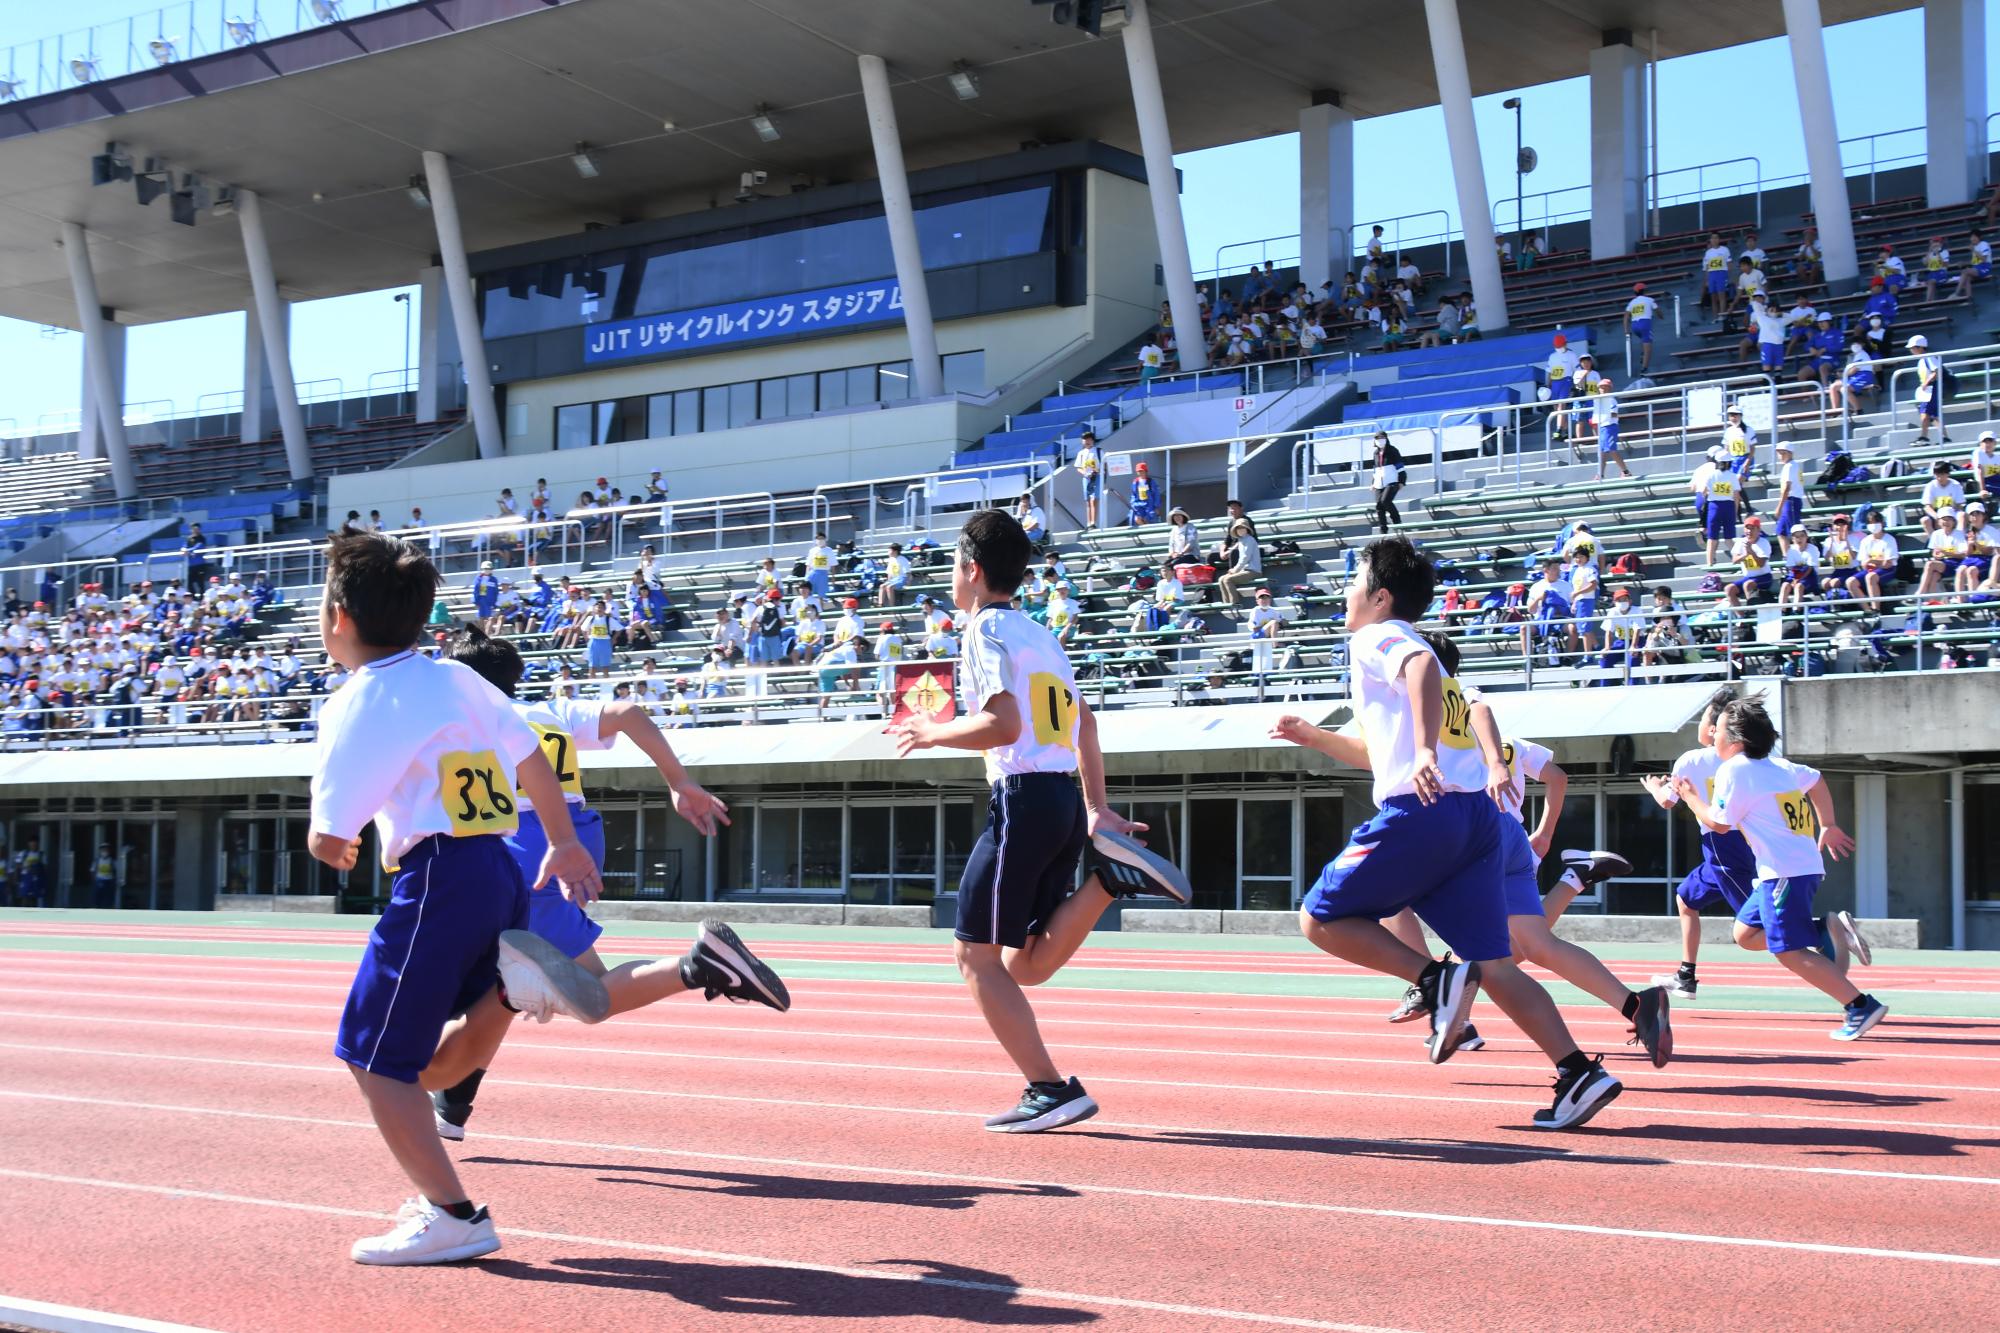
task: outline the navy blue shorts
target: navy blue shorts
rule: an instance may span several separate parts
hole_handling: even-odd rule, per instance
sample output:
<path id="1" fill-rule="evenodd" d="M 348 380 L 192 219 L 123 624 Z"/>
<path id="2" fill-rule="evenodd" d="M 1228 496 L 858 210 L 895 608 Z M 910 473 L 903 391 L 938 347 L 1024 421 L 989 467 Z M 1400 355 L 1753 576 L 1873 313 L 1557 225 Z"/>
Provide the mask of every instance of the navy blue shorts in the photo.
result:
<path id="1" fill-rule="evenodd" d="M 1503 816 L 1502 851 L 1504 856 L 1503 873 L 1503 892 L 1508 916 L 1542 916 L 1543 910 L 1538 880 L 1540 859 L 1535 853 L 1524 825 L 1516 818 Z"/>
<path id="2" fill-rule="evenodd" d="M 604 929 L 564 895 L 554 880 L 539 889 L 530 887 L 528 928 L 561 950 L 567 957 L 576 958 L 591 948 Z M 548 845 L 546 832 L 535 810 L 524 806 L 519 811 L 520 830 L 504 839 L 525 884 L 532 886 Z M 601 874 L 606 857 L 602 819 L 595 810 L 572 803 L 569 811 L 578 837 Z"/>
<path id="3" fill-rule="evenodd" d="M 433 834 L 403 854 L 388 905 L 370 935 L 341 1018 L 334 1049 L 338 1058 L 362 1070 L 412 1084 L 432 1060 L 446 1021 L 469 1008 L 497 983 L 498 935 L 528 924 L 528 893 L 510 852 L 497 834 L 455 838 Z"/>
<path id="4" fill-rule="evenodd" d="M 1738 911 L 1736 918 L 1739 923 L 1760 928 L 1765 932 L 1767 950 L 1775 955 L 1813 947 L 1821 941 L 1813 912 L 1814 897 L 1823 879 L 1823 875 L 1801 875 L 1771 880 L 1757 880 L 1751 896 Z"/>
<path id="5" fill-rule="evenodd" d="M 1722 294 L 1727 286 L 1729 279 L 1726 270 L 1707 270 L 1705 285 L 1707 291 L 1712 294 Z"/>
<path id="6" fill-rule="evenodd" d="M 1733 913 L 1740 911 L 1751 895 L 1754 884 L 1754 872 L 1735 871 L 1705 858 L 1675 889 L 1681 900 L 1698 911 L 1716 902 L 1721 902 Z"/>
<path id="7" fill-rule="evenodd" d="M 1087 815 L 1075 774 L 1069 773 L 1034 773 L 1008 776 L 993 785 L 989 800 L 987 825 L 971 851 L 960 883 L 955 936 L 962 941 L 1018 948 L 1045 929 L 1047 921 L 1071 889 L 1087 839 Z"/>
<path id="8" fill-rule="evenodd" d="M 1631 332 L 1635 340 L 1642 344 L 1648 345 L 1652 344 L 1652 319 L 1634 319 L 1631 323 Z"/>
<path id="9" fill-rule="evenodd" d="M 1779 506 L 1774 521 L 1773 540 L 1782 542 L 1789 534 L 1793 526 L 1801 523 L 1803 511 L 1802 501 L 1796 496 L 1785 499 Z"/>
<path id="10" fill-rule="evenodd" d="M 1616 451 L 1619 446 L 1618 423 L 1607 423 L 1599 426 L 1598 451 L 1601 455 Z"/>
<path id="11" fill-rule="evenodd" d="M 1707 507 L 1705 526 L 1705 536 L 1711 540 L 1733 540 L 1737 532 L 1736 505 L 1733 500 L 1711 498 Z"/>
<path id="12" fill-rule="evenodd" d="M 1434 805 L 1424 805 L 1414 795 L 1393 797 L 1368 822 L 1356 827 L 1346 848 L 1326 867 L 1303 901 L 1306 912 L 1320 922 L 1360 918 L 1379 920 L 1411 907 L 1459 957 L 1476 962 L 1511 956 L 1506 906 L 1501 891 L 1505 861 L 1502 822 L 1507 818 L 1485 793 L 1446 792 Z"/>
<path id="13" fill-rule="evenodd" d="M 1760 367 L 1773 369 L 1782 367 L 1785 355 L 1785 344 L 1759 342 Z"/>

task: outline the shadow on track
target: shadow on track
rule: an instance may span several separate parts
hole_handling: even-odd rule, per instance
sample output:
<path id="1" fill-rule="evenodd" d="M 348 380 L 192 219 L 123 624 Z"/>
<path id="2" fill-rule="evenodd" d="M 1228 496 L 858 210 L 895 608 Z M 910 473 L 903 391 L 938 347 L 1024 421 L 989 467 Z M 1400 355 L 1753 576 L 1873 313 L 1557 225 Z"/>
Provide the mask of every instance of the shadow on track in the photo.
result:
<path id="1" fill-rule="evenodd" d="M 688 1169 L 647 1164 L 564 1162 L 486 1156 L 463 1159 L 473 1164 L 549 1168 L 597 1172 L 601 1182 L 774 1200 L 868 1203 L 951 1210 L 970 1209 L 981 1197 L 1076 1198 L 1075 1191 L 1056 1185 L 1005 1186 L 970 1183 L 863 1180 Z"/>
<path id="2" fill-rule="evenodd" d="M 846 1319 L 932 1318 L 998 1326 L 1082 1325 L 1100 1318 L 1093 1311 L 1057 1305 L 1019 1303 L 1019 1283 L 1004 1274 L 930 1260 L 877 1260 L 879 1265 L 910 1270 L 904 1277 L 887 1272 L 880 1278 L 775 1265 L 700 1262 L 691 1260 L 616 1257 L 610 1258 L 558 1258 L 543 1266 L 505 1259 L 487 1259 L 478 1271 L 515 1280 L 656 1293 L 715 1313 L 768 1319 L 836 1317 Z"/>
<path id="3" fill-rule="evenodd" d="M 2000 1139 L 1962 1138 L 1953 1135 L 1887 1128 L 1873 1129 L 1825 1126 L 1772 1127 L 1594 1124 L 1578 1132 L 1597 1142 L 1649 1140 L 1693 1144 L 1723 1144 L 1753 1147 L 1799 1148 L 1813 1155 L 1840 1157 L 1965 1157 L 1978 1148 L 2000 1150 Z"/>
<path id="4" fill-rule="evenodd" d="M 1526 1147 L 1514 1144 L 1440 1140 L 1350 1138 L 1233 1132 L 1169 1131 L 1147 1134 L 1123 1133 L 1106 1130 L 1071 1129 L 1065 1136 L 1180 1147 L 1241 1149 L 1306 1153 L 1334 1156 L 1461 1165 L 1513 1165 L 1525 1162 L 1558 1162 L 1625 1166 L 1670 1164 L 1661 1159 L 1638 1156 L 1581 1153 L 1558 1148 Z"/>

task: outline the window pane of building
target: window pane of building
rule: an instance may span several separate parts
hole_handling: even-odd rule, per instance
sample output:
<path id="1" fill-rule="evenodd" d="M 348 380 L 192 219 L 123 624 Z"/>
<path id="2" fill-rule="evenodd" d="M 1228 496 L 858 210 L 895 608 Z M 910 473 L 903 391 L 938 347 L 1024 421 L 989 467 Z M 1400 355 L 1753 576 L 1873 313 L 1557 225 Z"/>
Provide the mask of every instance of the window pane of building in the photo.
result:
<path id="1" fill-rule="evenodd" d="M 850 842 L 848 860 L 851 873 L 858 875 L 887 874 L 890 869 L 890 829 L 892 813 L 887 806 L 856 806 L 849 811 Z"/>
<path id="2" fill-rule="evenodd" d="M 729 385 L 707 387 L 702 390 L 702 429 L 709 431 L 726 429 L 730 425 L 729 414 Z"/>
<path id="3" fill-rule="evenodd" d="M 801 876 L 798 887 L 836 889 L 842 886 L 843 865 L 842 830 L 843 812 L 839 805 L 806 807 L 801 813 Z"/>
<path id="4" fill-rule="evenodd" d="M 853 368 L 845 372 L 848 381 L 846 393 L 847 406 L 863 405 L 880 401 L 878 375 L 874 366 Z"/>
<path id="5" fill-rule="evenodd" d="M 757 382 L 747 381 L 728 386 L 728 425 L 732 428 L 747 426 L 754 423 L 757 418 Z M 715 428 L 711 422 L 709 429 Z"/>
<path id="6" fill-rule="evenodd" d="M 592 424 L 595 408 L 594 404 L 585 403 L 559 407 L 556 411 L 556 448 L 561 449 L 575 449 L 589 447 L 593 442 Z"/>
<path id="7" fill-rule="evenodd" d="M 674 405 L 672 433 L 676 435 L 697 434 L 701 429 L 702 396 L 700 390 L 680 390 L 673 394 Z"/>
<path id="8" fill-rule="evenodd" d="M 1633 864 L 1632 878 L 1668 878 L 1666 852 L 1670 819 L 1674 813 L 1663 809 L 1645 792 L 1611 792 L 1605 795 L 1606 837 L 1605 846 L 1616 849 Z M 1693 823 L 1687 815 L 1680 814 L 1680 822 Z"/>
<path id="9" fill-rule="evenodd" d="M 944 811 L 944 846 L 943 885 L 946 892 L 956 892 L 972 847 L 984 827 L 987 802 L 985 796 L 968 795 L 948 797 Z"/>
<path id="10" fill-rule="evenodd" d="M 758 823 L 757 887 L 761 889 L 798 887 L 800 874 L 798 830 L 799 810 L 795 807 L 765 807 L 760 809 Z"/>
<path id="11" fill-rule="evenodd" d="M 743 890 L 755 887 L 752 860 L 759 810 L 754 804 L 731 801 L 732 823 L 718 827 L 716 835 L 716 895 L 732 890 Z M 690 885 L 696 882 L 702 872 L 699 867 L 689 867 L 686 872 Z"/>
<path id="12" fill-rule="evenodd" d="M 942 359 L 943 383 L 946 392 L 982 393 L 986 390 L 983 349 L 946 355 Z"/>
<path id="13" fill-rule="evenodd" d="M 902 361 L 879 366 L 878 393 L 879 400 L 885 402 L 901 401 L 910 398 L 910 366 L 908 361 Z"/>
<path id="14" fill-rule="evenodd" d="M 1301 892 L 1310 887 L 1326 864 L 1332 860 L 1346 844 L 1350 830 L 1345 815 L 1343 798 L 1339 793 L 1306 795 L 1302 799 L 1303 860 L 1299 873 Z"/>
<path id="15" fill-rule="evenodd" d="M 937 860 L 936 808 L 927 800 L 918 800 L 910 804 L 897 807 L 894 812 L 893 870 L 900 880 L 922 879 L 927 895 Z"/>
<path id="16" fill-rule="evenodd" d="M 646 438 L 663 438 L 675 433 L 673 423 L 673 394 L 656 394 L 647 399 L 647 413 Z"/>
<path id="17" fill-rule="evenodd" d="M 816 397 L 816 376 L 808 374 L 790 376 L 787 381 L 788 411 L 793 416 L 808 415 L 817 410 Z"/>
<path id="18" fill-rule="evenodd" d="M 636 808 L 600 809 L 605 840 L 605 855 L 603 879 L 606 897 L 617 899 L 634 898 L 637 889 L 638 839 L 639 814 Z"/>
<path id="19" fill-rule="evenodd" d="M 635 396 L 618 400 L 608 405 L 611 411 L 611 421 L 605 438 L 606 443 L 642 440 L 650 437 L 649 426 L 649 399 Z"/>
<path id="20" fill-rule="evenodd" d="M 758 381 L 758 416 L 762 419 L 772 419 L 790 415 L 788 400 L 788 381 L 782 377 Z"/>
<path id="21" fill-rule="evenodd" d="M 848 405 L 847 371 L 826 371 L 819 374 L 818 397 L 819 405 L 821 410 L 843 407 Z"/>
<path id="22" fill-rule="evenodd" d="M 1966 858 L 1966 891 L 1968 901 L 1992 903 L 2000 901 L 2000 784 L 1982 783 L 1966 783 L 1964 790 L 1964 834 Z"/>
<path id="23" fill-rule="evenodd" d="M 1188 870 L 1194 894 L 1192 906 L 1210 910 L 1234 910 L 1237 905 L 1237 802 L 1229 799 L 1195 799 L 1188 804 Z"/>
<path id="24" fill-rule="evenodd" d="M 1242 873 L 1247 876 L 1282 876 L 1289 879 L 1292 874 L 1292 805 L 1288 800 L 1245 800 L 1242 805 Z"/>

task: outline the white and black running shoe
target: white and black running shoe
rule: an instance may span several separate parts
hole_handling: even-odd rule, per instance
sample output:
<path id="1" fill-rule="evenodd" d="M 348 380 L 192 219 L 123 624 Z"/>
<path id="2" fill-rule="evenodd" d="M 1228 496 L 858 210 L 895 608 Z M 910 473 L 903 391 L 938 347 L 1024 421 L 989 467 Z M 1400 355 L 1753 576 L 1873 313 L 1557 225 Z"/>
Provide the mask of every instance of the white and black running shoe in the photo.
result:
<path id="1" fill-rule="evenodd" d="M 985 1120 L 984 1129 L 1004 1133 L 1025 1133 L 1040 1132 L 1082 1122 L 1097 1114 L 1099 1106 L 1087 1093 L 1078 1079 L 1072 1077 L 1063 1083 L 1031 1083 L 1026 1087 L 1018 1104 L 1009 1110 Z"/>
<path id="2" fill-rule="evenodd" d="M 1613 878 L 1629 875 L 1632 870 L 1631 862 L 1617 853 L 1605 850 L 1565 850 L 1561 852 L 1561 863 L 1575 871 L 1586 887 Z"/>
<path id="3" fill-rule="evenodd" d="M 1431 1035 L 1428 1047 L 1431 1064 L 1442 1064 L 1459 1048 L 1469 1027 L 1467 1016 L 1479 988 L 1480 972 L 1478 964 L 1454 959 L 1441 963 L 1439 972 L 1421 984 L 1431 1020 Z"/>
<path id="4" fill-rule="evenodd" d="M 1135 839 L 1122 833 L 1100 830 L 1092 835 L 1085 857 L 1086 872 L 1097 876 L 1102 887 L 1113 897 L 1159 896 L 1169 898 L 1184 905 L 1192 901 L 1192 888 L 1184 873 L 1170 862 L 1150 851 Z"/>
<path id="5" fill-rule="evenodd" d="M 701 922 L 695 941 L 680 965 L 681 978 L 690 990 L 700 990 L 709 1001 L 721 995 L 734 1002 L 756 1002 L 782 1012 L 789 1010 L 790 996 L 784 983 L 771 968 L 757 958 L 726 923 L 712 917 Z"/>
<path id="6" fill-rule="evenodd" d="M 1657 985 L 1637 993 L 1638 1006 L 1633 1015 L 1636 1037 L 1656 1067 L 1665 1067 L 1671 1058 L 1673 1050 L 1673 1041 L 1670 1023 L 1668 993 L 1665 987 Z"/>
<path id="7" fill-rule="evenodd" d="M 1582 1071 L 1574 1075 L 1560 1074 L 1555 1083 L 1555 1097 L 1551 1108 L 1534 1112 L 1532 1124 L 1537 1129 L 1560 1130 L 1581 1126 L 1622 1092 L 1622 1085 L 1616 1077 L 1604 1070 L 1602 1056 L 1594 1057 Z"/>
<path id="8" fill-rule="evenodd" d="M 501 932 L 498 943 L 498 965 L 505 1004 L 527 1017 L 546 1024 L 558 1013 L 588 1024 L 596 1024 L 610 1015 L 610 997 L 601 979 L 580 965 L 542 937 L 527 930 L 514 929 Z"/>
<path id="9" fill-rule="evenodd" d="M 1412 985 L 1407 988 L 1399 1005 L 1388 1017 L 1390 1023 L 1406 1023 L 1425 1016 L 1428 1012 L 1423 990 L 1420 986 Z"/>

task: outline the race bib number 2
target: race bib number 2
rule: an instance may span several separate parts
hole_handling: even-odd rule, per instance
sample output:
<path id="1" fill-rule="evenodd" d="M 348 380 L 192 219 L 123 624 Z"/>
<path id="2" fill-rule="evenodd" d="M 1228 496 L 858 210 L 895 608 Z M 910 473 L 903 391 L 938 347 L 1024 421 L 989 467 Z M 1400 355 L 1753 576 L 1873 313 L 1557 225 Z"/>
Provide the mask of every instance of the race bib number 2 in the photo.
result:
<path id="1" fill-rule="evenodd" d="M 439 758 L 440 796 L 454 837 L 517 832 L 519 823 L 509 775 L 492 750 L 474 752 L 448 752 Z"/>
<path id="2" fill-rule="evenodd" d="M 576 749 L 573 738 L 568 731 L 531 722 L 530 725 L 535 732 L 565 794 L 582 798 L 584 794 L 576 759 Z"/>

